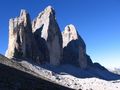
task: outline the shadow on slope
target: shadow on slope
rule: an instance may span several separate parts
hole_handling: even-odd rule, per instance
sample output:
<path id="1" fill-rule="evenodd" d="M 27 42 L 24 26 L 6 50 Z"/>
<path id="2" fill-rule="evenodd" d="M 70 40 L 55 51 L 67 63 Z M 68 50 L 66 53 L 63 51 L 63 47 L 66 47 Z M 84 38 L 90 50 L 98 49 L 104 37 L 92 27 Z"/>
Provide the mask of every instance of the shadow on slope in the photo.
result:
<path id="1" fill-rule="evenodd" d="M 102 66 L 100 64 L 96 63 L 93 64 L 93 66 L 86 69 L 81 69 L 78 67 L 73 66 L 68 64 L 61 65 L 59 66 L 55 66 L 48 64 L 41 64 L 43 65 L 37 64 L 31 60 L 29 60 L 26 62 L 30 61 L 28 62 L 34 66 L 38 66 L 45 69 L 49 70 L 53 72 L 53 75 L 56 74 L 54 75 L 58 74 L 65 75 L 69 75 L 67 74 L 74 76 L 78 78 L 91 78 L 95 77 L 100 79 L 109 80 L 107 81 L 116 80 L 120 79 L 120 75 L 115 74 L 111 72 L 110 72 Z M 5 57 L 0 55 L 0 63 L 2 63 L 9 66 L 9 65 L 13 67 L 14 66 L 15 66 L 14 68 L 22 70 L 24 70 L 24 67 L 17 63 L 14 63 L 13 60 L 12 60 L 8 62 L 8 59 Z M 29 68 L 26 70 L 24 71 L 27 71 L 33 74 L 33 75 L 37 73 L 34 71 L 28 71 L 30 70 Z M 23 60 L 16 60 L 20 62 Z M 4 58 L 4 62 L 3 60 L 2 58 Z"/>
<path id="2" fill-rule="evenodd" d="M 54 74 L 57 75 L 55 74 L 65 75 L 69 75 L 67 74 L 74 76 L 78 78 L 91 78 L 95 77 L 101 79 L 109 81 L 114 80 L 120 80 L 120 75 L 116 74 L 113 73 L 109 71 L 98 63 L 91 64 L 93 65 L 91 66 L 90 66 L 86 69 L 80 69 L 79 67 L 68 64 L 64 64 L 59 66 L 54 66 L 47 63 L 48 64 L 41 64 L 43 65 L 37 64 L 31 60 L 29 60 L 26 62 L 30 61 L 28 62 L 30 63 L 34 66 L 38 66 L 45 69 L 49 70 L 53 72 L 53 76 Z M 20 62 L 22 61 L 21 59 Z"/>
<path id="3" fill-rule="evenodd" d="M 49 70 L 53 71 L 53 72 L 58 74 L 65 75 L 69 74 L 79 78 L 91 78 L 95 77 L 101 79 L 108 80 L 106 81 L 116 80 L 120 79 L 120 75 L 118 75 L 108 71 L 107 69 L 96 67 L 94 63 L 94 67 L 92 67 L 85 69 L 81 69 L 79 68 L 68 64 L 59 66 L 56 67 L 48 64 L 47 65 L 43 65 L 40 67 L 42 67 Z"/>
<path id="4" fill-rule="evenodd" d="M 82 50 L 86 50 L 86 46 L 84 42 L 80 36 L 78 34 L 79 38 L 80 39 L 73 40 L 68 43 L 66 47 L 63 48 L 63 60 L 61 61 L 62 65 L 62 66 L 55 67 L 50 65 L 44 67 L 44 68 L 49 69 L 56 73 L 60 73 L 58 74 L 63 73 L 61 74 L 65 73 L 63 74 L 67 73 L 79 78 L 89 78 L 94 77 L 106 80 L 116 80 L 120 79 L 120 75 L 115 74 L 109 71 L 104 67 L 102 66 L 98 63 L 93 63 L 89 56 L 88 56 L 85 51 L 84 54 L 86 54 L 85 56 L 87 59 L 88 68 L 83 70 L 84 69 L 80 69 L 79 63 L 77 59 L 79 58 L 79 51 L 78 47 L 80 46 L 84 49 Z"/>
<path id="5" fill-rule="evenodd" d="M 29 71 L 29 69 L 27 69 L 22 66 L 16 62 L 12 60 L 10 60 L 5 57 L 1 55 L 0 56 L 0 90 L 49 90 L 47 89 L 54 90 L 74 90 L 67 87 L 57 84 L 56 83 L 49 80 L 45 78 L 38 76 L 37 75 L 34 71 Z"/>

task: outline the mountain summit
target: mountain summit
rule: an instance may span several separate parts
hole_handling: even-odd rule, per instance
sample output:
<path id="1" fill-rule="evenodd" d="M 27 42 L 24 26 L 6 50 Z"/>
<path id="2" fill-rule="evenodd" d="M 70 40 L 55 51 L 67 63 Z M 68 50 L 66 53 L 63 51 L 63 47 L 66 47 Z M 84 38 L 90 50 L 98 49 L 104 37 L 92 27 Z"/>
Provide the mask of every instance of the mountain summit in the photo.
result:
<path id="1" fill-rule="evenodd" d="M 85 43 L 81 37 L 78 33 L 74 25 L 70 24 L 65 27 L 65 30 L 62 34 L 61 32 L 58 24 L 56 20 L 55 13 L 54 9 L 50 6 L 48 6 L 32 21 L 32 23 L 29 15 L 27 11 L 22 9 L 19 17 L 14 19 L 10 19 L 9 26 L 9 42 L 8 49 L 6 52 L 6 56 L 9 58 L 20 58 L 29 60 L 30 59 L 38 63 L 45 63 L 47 62 L 53 65 L 67 64 L 71 64 L 77 66 L 84 69 L 87 68 L 88 63 L 87 62 L 86 46 Z"/>
<path id="2" fill-rule="evenodd" d="M 40 49 L 43 49 L 42 52 L 45 52 L 46 55 L 43 56 L 48 56 L 48 59 L 51 64 L 55 65 L 59 65 L 62 58 L 62 36 L 60 30 L 60 29 L 55 18 L 55 13 L 54 9 L 50 6 L 49 6 L 37 16 L 38 17 L 34 19 L 32 23 L 32 26 L 33 34 L 38 44 Z M 44 41 L 44 43 L 46 44 L 42 45 Z M 42 41 L 40 39 L 41 37 Z M 45 46 L 47 47 L 44 47 Z"/>
<path id="3" fill-rule="evenodd" d="M 55 10 L 50 6 L 48 6 L 41 12 L 38 15 L 33 21 L 31 21 L 29 13 L 25 10 L 22 9 L 20 13 L 19 17 L 12 19 L 9 20 L 9 35 L 8 48 L 5 55 L 6 57 L 0 55 L 0 67 L 1 71 L 0 76 L 1 76 L 0 80 L 3 81 L 0 85 L 0 89 L 5 84 L 4 89 L 10 82 L 10 88 L 11 86 L 15 88 L 15 90 L 27 88 L 34 88 L 35 90 L 39 88 L 45 90 L 49 88 L 50 89 L 51 89 L 70 90 L 70 88 L 80 90 L 120 90 L 120 81 L 116 80 L 120 79 L 120 75 L 115 74 L 109 71 L 98 63 L 93 63 L 89 55 L 87 54 L 86 49 L 86 45 L 83 39 L 73 24 L 70 24 L 66 26 L 63 32 L 61 32 L 55 16 Z M 15 74 L 15 77 L 10 76 Z M 115 80 L 110 82 L 109 81 L 109 80 Z M 38 77 L 38 81 L 37 79 L 36 77 Z M 47 86 L 45 85 L 50 84 Z"/>
<path id="4" fill-rule="evenodd" d="M 65 29 L 62 34 L 63 40 L 63 49 L 64 47 L 63 51 L 64 49 L 63 54 L 63 60 L 64 60 L 63 62 L 70 64 L 76 65 L 82 67 L 80 68 L 85 68 L 87 67 L 87 63 L 86 50 L 86 46 L 83 40 L 79 34 L 78 33 L 74 25 L 70 24 L 71 25 L 67 25 L 65 28 Z"/>
<path id="5" fill-rule="evenodd" d="M 64 31 L 61 33 L 59 26 L 56 20 L 55 14 L 55 10 L 50 6 L 48 6 L 41 12 L 39 14 L 32 22 L 28 13 L 26 10 L 21 10 L 20 16 L 19 17 L 14 19 L 10 19 L 9 26 L 9 41 L 8 48 L 6 52 L 6 56 L 9 58 L 16 58 L 21 59 L 32 60 L 38 63 L 49 63 L 53 65 L 70 64 L 77 66 L 84 69 L 87 68 L 87 67 L 89 63 L 88 56 L 86 53 L 86 47 L 85 43 L 81 37 L 78 33 L 74 25 L 71 24 L 66 26 Z"/>

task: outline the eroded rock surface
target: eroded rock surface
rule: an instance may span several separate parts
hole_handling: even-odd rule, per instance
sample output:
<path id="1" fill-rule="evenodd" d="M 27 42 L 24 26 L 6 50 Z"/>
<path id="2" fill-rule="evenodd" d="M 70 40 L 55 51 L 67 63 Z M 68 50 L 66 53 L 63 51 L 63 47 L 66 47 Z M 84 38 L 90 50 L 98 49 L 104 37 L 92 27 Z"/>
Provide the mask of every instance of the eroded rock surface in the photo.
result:
<path id="1" fill-rule="evenodd" d="M 47 7 L 47 8 L 38 15 L 36 19 L 35 18 L 32 24 L 33 32 L 35 37 L 41 37 L 44 42 L 45 43 L 46 43 L 48 51 L 49 52 L 46 52 L 47 50 L 43 51 L 48 55 L 45 56 L 49 57 L 50 63 L 53 65 L 59 65 L 60 63 L 60 61 L 62 57 L 62 36 L 58 25 L 56 21 L 55 14 L 55 13 L 54 9 L 50 6 Z M 42 41 L 40 40 L 39 39 L 37 43 L 39 43 Z M 37 33 L 37 35 L 34 33 L 39 32 L 39 36 Z"/>
<path id="2" fill-rule="evenodd" d="M 63 49 L 64 47 L 63 56 L 63 63 L 77 65 L 75 66 L 80 66 L 81 68 L 85 68 L 87 67 L 87 63 L 86 50 L 86 46 L 83 40 L 80 36 L 76 30 L 77 29 L 73 26 L 75 25 L 69 24 L 71 25 L 67 25 L 65 28 L 65 29 L 62 34 L 63 40 Z"/>
<path id="3" fill-rule="evenodd" d="M 31 51 L 32 44 L 31 46 L 32 42 L 31 44 L 32 40 L 31 38 L 32 36 L 32 32 L 31 23 L 29 15 L 25 10 L 21 10 L 20 16 L 14 19 L 10 19 L 9 24 L 9 42 L 8 49 L 6 55 L 6 56 L 11 58 L 12 57 L 20 57 L 18 56 L 23 57 L 31 57 L 32 55 L 32 49 Z"/>
<path id="4" fill-rule="evenodd" d="M 40 13 L 33 21 L 31 25 L 30 15 L 24 10 L 21 10 L 20 16 L 14 19 L 10 19 L 9 24 L 9 43 L 8 48 L 6 52 L 6 56 L 9 58 L 15 58 L 22 59 L 33 60 L 37 62 L 38 63 L 45 63 L 47 62 L 53 65 L 67 64 L 71 64 L 77 66 L 78 66 L 81 68 L 87 68 L 88 66 L 92 66 L 92 62 L 90 58 L 86 53 L 86 46 L 83 40 L 75 28 L 74 25 L 71 24 L 66 26 L 64 31 L 61 35 L 61 32 L 56 20 L 55 16 L 55 12 L 53 8 L 50 6 L 48 6 L 45 10 Z"/>
<path id="5" fill-rule="evenodd" d="M 29 14 L 28 15 L 27 11 L 23 10 L 21 10 L 20 16 L 14 19 L 10 19 L 9 24 L 9 41 L 8 48 L 5 55 L 9 58 L 17 58 L 21 59 L 19 58 L 28 59 L 33 59 L 37 61 L 38 63 L 41 59 L 42 61 L 42 56 L 40 51 L 38 50 L 37 45 L 33 37 L 32 30 L 31 22 Z"/>

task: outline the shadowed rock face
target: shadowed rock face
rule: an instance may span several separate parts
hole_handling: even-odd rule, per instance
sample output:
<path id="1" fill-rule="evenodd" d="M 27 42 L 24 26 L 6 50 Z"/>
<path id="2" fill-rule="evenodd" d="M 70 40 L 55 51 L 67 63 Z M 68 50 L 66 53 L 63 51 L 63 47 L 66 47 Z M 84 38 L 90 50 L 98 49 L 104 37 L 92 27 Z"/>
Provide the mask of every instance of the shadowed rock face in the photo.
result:
<path id="1" fill-rule="evenodd" d="M 60 30 L 55 17 L 55 13 L 54 9 L 50 6 L 48 6 L 45 10 L 40 13 L 33 21 L 31 25 L 30 15 L 24 10 L 21 10 L 20 16 L 14 19 L 10 19 L 9 24 L 9 41 L 8 48 L 6 52 L 6 56 L 9 58 L 15 58 L 20 59 L 33 60 L 37 62 L 38 63 L 43 63 L 48 62 L 53 65 L 59 65 L 62 63 L 67 64 L 71 64 L 77 66 L 78 66 L 81 68 L 87 68 L 88 66 L 92 66 L 93 64 L 90 58 L 86 53 L 86 46 L 83 40 L 78 33 L 75 28 L 73 24 L 66 26 L 64 32 L 61 34 Z"/>
<path id="2" fill-rule="evenodd" d="M 26 68 L 19 63 L 11 59 L 10 61 L 9 59 L 5 57 L 0 54 L 0 90 L 49 90 L 47 89 L 52 90 L 74 90 L 67 87 L 61 85 L 46 78 L 37 74 L 33 71 L 29 70 L 29 68 Z"/>
<path id="3" fill-rule="evenodd" d="M 40 13 L 37 18 L 33 21 L 32 25 L 31 26 L 31 22 L 29 14 L 24 10 L 21 10 L 20 16 L 19 17 L 14 19 L 10 19 L 9 24 L 9 42 L 8 49 L 6 52 L 6 56 L 9 58 L 15 58 L 32 59 L 37 61 L 38 62 L 43 62 L 47 61 L 51 63 L 53 65 L 59 65 L 62 57 L 62 36 L 58 25 L 55 18 L 55 12 L 51 6 L 48 6 L 45 10 Z"/>
<path id="4" fill-rule="evenodd" d="M 8 48 L 5 55 L 9 58 L 21 58 L 25 59 L 25 58 L 29 59 L 33 59 L 37 61 L 37 62 L 41 60 L 42 60 L 42 56 L 40 51 L 38 50 L 37 45 L 33 37 L 32 30 L 31 22 L 29 14 L 24 10 L 21 10 L 20 16 L 14 19 L 10 19 L 9 24 L 9 41 Z"/>
<path id="5" fill-rule="evenodd" d="M 36 38 L 36 34 L 35 33 L 39 31 L 39 35 L 37 34 L 38 37 L 43 39 L 44 41 L 44 43 L 46 43 L 48 51 L 47 53 L 45 49 L 44 53 L 46 53 L 47 59 L 49 56 L 50 63 L 53 65 L 59 65 L 60 63 L 60 61 L 62 57 L 62 36 L 58 25 L 55 18 L 55 12 L 51 6 L 48 6 L 47 8 L 38 15 L 36 19 L 33 20 L 32 27 L 34 35 Z M 41 40 L 38 40 L 37 43 L 41 43 Z"/>
<path id="6" fill-rule="evenodd" d="M 21 10 L 20 16 L 14 19 L 10 19 L 9 24 L 9 42 L 8 49 L 6 53 L 6 56 L 10 58 L 15 57 L 32 57 L 32 51 L 31 49 L 32 45 L 31 41 L 32 43 L 32 32 L 31 23 L 29 15 L 25 10 Z"/>
<path id="7" fill-rule="evenodd" d="M 86 46 L 83 40 L 78 33 L 75 28 L 74 25 L 70 24 L 71 25 L 67 25 L 65 28 L 64 32 L 62 33 L 63 41 L 63 49 L 64 47 L 63 56 L 63 63 L 73 64 L 74 65 L 82 67 L 80 68 L 85 68 L 87 67 L 87 63 L 86 50 Z"/>

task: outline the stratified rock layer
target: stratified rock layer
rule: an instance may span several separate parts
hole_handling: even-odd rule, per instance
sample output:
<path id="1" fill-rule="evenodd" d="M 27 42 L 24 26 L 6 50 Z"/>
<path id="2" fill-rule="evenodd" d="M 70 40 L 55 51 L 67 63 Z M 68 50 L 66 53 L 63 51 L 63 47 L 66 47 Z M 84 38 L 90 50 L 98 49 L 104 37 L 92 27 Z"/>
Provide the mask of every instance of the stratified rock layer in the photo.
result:
<path id="1" fill-rule="evenodd" d="M 55 12 L 51 6 L 48 6 L 45 10 L 40 13 L 36 19 L 35 18 L 32 24 L 33 32 L 35 37 L 38 37 L 35 39 L 40 38 L 41 38 L 44 43 L 46 43 L 46 46 L 40 46 L 44 48 L 44 47 L 48 49 L 45 50 L 44 49 L 44 53 L 46 53 L 45 57 L 46 55 L 47 57 L 45 58 L 49 58 L 51 64 L 54 65 L 59 65 L 60 63 L 61 58 L 62 60 L 62 36 L 58 25 L 55 18 Z M 37 40 L 37 43 L 41 43 L 41 40 Z M 40 32 L 38 33 L 36 35 L 36 32 Z M 48 50 L 48 53 L 47 51 Z"/>
<path id="2" fill-rule="evenodd" d="M 65 28 L 64 32 L 62 33 L 63 41 L 63 49 L 64 47 L 63 54 L 63 63 L 70 64 L 74 65 L 79 66 L 82 68 L 86 68 L 87 66 L 86 50 L 86 46 L 83 40 L 78 33 L 75 28 L 74 25 L 70 24 L 71 25 L 67 25 Z"/>

